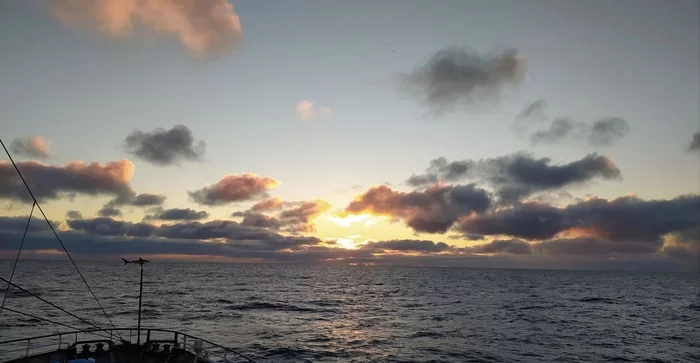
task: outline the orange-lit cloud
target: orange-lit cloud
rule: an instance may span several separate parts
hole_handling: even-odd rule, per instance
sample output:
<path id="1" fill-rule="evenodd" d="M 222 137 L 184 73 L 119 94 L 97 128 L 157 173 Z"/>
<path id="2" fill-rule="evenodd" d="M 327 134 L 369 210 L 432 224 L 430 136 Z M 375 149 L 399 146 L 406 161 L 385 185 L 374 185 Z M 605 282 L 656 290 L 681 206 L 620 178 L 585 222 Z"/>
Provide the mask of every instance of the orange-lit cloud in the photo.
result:
<path id="1" fill-rule="evenodd" d="M 251 209 L 255 211 L 263 211 L 274 210 L 280 208 L 284 204 L 284 200 L 275 196 L 274 198 L 269 198 L 259 202 L 252 206 Z"/>
<path id="2" fill-rule="evenodd" d="M 72 25 L 86 25 L 95 28 L 102 33 L 112 37 L 121 38 L 143 30 L 153 31 L 157 33 L 175 36 L 194 56 L 203 56 L 224 51 L 232 48 L 240 42 L 242 35 L 241 22 L 232 5 L 227 0 L 52 0 L 55 15 L 64 23 Z"/>
<path id="3" fill-rule="evenodd" d="M 188 192 L 188 194 L 196 203 L 204 205 L 220 205 L 228 203 L 244 201 L 265 196 L 267 191 L 278 186 L 280 182 L 270 177 L 263 177 L 253 173 L 245 173 L 240 175 L 234 174 L 230 174 L 225 176 L 213 185 L 206 186 L 198 190 Z"/>
<path id="4" fill-rule="evenodd" d="M 296 112 L 298 117 L 303 120 L 310 120 L 318 117 L 327 118 L 331 116 L 333 112 L 327 107 L 321 106 L 321 107 L 314 105 L 311 101 L 303 100 L 296 104 Z"/>
<path id="5" fill-rule="evenodd" d="M 487 192 L 472 185 L 461 185 L 453 186 L 440 184 L 429 187 L 425 189 L 408 192 L 396 191 L 385 185 L 374 186 L 356 197 L 346 208 L 347 213 L 356 214 L 371 213 L 371 214 L 388 216 L 396 220 L 404 220 L 408 226 L 418 232 L 444 233 L 452 226 L 459 217 L 469 215 L 474 212 L 484 212 L 492 205 Z"/>

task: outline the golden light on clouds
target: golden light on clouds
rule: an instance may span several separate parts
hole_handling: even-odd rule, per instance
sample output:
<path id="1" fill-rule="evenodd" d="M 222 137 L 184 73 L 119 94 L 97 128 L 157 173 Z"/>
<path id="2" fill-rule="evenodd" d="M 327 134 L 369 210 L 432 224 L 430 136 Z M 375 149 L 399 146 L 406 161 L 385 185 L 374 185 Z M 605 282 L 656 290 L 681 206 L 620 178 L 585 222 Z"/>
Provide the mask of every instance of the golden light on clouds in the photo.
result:
<path id="1" fill-rule="evenodd" d="M 331 215 L 326 218 L 341 227 L 350 227 L 357 224 L 361 224 L 367 227 L 374 225 L 380 222 L 386 221 L 389 218 L 385 216 L 378 216 L 367 213 L 361 214 L 332 215 Z"/>

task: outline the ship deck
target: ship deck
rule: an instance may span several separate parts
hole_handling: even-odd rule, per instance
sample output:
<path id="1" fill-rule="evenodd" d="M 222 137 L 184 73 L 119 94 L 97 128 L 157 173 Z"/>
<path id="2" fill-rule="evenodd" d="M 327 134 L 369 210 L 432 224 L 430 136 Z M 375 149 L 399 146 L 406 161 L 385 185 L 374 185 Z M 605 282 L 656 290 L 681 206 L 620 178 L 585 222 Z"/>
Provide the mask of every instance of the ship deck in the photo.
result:
<path id="1" fill-rule="evenodd" d="M 94 329 L 72 331 L 4 341 L 0 342 L 0 361 L 8 363 L 48 363 L 56 361 L 65 363 L 73 359 L 84 359 L 93 358 L 96 363 L 198 363 L 253 362 L 253 360 L 234 350 L 200 338 L 173 330 L 152 328 L 118 328 L 103 330 Z"/>

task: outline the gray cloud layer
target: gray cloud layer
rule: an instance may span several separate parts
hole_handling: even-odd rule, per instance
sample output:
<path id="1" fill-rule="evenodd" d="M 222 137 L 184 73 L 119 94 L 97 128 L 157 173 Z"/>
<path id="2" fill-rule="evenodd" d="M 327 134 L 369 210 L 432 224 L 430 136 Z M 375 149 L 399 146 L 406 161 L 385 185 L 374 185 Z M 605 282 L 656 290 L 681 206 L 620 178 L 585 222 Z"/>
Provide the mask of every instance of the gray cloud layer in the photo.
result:
<path id="1" fill-rule="evenodd" d="M 486 97 L 497 95 L 503 87 L 520 83 L 523 78 L 526 67 L 522 58 L 518 54 L 516 50 L 510 49 L 500 52 L 483 56 L 463 47 L 450 47 L 439 50 L 431 56 L 428 62 L 418 67 L 410 73 L 402 75 L 403 85 L 407 90 L 412 91 L 435 112 L 440 112 L 467 105 L 476 100 Z"/>
<path id="2" fill-rule="evenodd" d="M 452 182 L 467 179 L 472 179 L 485 182 L 494 188 L 501 204 L 513 204 L 536 192 L 553 190 L 587 182 L 596 178 L 607 179 L 621 179 L 621 172 L 609 158 L 595 154 L 590 154 L 579 160 L 564 165 L 552 165 L 549 158 L 535 159 L 531 154 L 517 153 L 501 157 L 479 160 L 449 161 L 443 157 L 432 160 L 429 166 L 424 174 L 414 175 L 407 180 L 407 184 L 414 186 L 430 185 L 439 182 Z"/>
<path id="3" fill-rule="evenodd" d="M 629 134 L 631 129 L 628 123 L 625 119 L 617 117 L 612 117 L 599 120 L 590 125 L 582 122 L 577 122 L 567 118 L 558 118 L 552 121 L 549 129 L 537 131 L 531 134 L 530 140 L 533 144 L 583 141 L 591 145 L 600 147 L 612 145 Z"/>
<path id="4" fill-rule="evenodd" d="M 25 161 L 17 163 L 20 170 L 23 174 L 34 194 L 40 200 L 57 199 L 67 195 L 81 194 L 90 195 L 130 195 L 134 193 L 129 183 L 134 168 L 131 162 L 125 159 L 104 164 L 94 162 L 89 164 L 78 162 L 72 162 L 64 166 L 52 166 L 33 161 Z M 0 198 L 4 198 L 27 201 L 31 201 L 30 197 L 11 163 L 7 161 L 0 161 Z"/>
<path id="5" fill-rule="evenodd" d="M 545 240 L 555 238 L 566 239 L 560 234 L 568 232 L 581 235 L 590 239 L 606 241 L 638 243 L 656 248 L 663 244 L 662 236 L 670 233 L 687 231 L 700 225 L 700 195 L 689 195 L 667 200 L 644 200 L 633 197 L 624 197 L 608 201 L 604 199 L 593 199 L 570 205 L 564 208 L 557 208 L 549 205 L 536 203 L 526 203 L 515 207 L 496 210 L 480 215 L 472 215 L 459 221 L 455 229 L 467 234 L 477 234 L 493 236 L 503 235 L 530 240 Z"/>
<path id="6" fill-rule="evenodd" d="M 125 145 L 128 152 L 133 155 L 158 166 L 164 166 L 176 164 L 182 161 L 199 161 L 203 156 L 206 145 L 203 141 L 195 142 L 191 132 L 186 126 L 181 125 L 177 125 L 169 130 L 158 128 L 150 132 L 145 132 L 137 130 L 128 135 L 125 140 Z"/>
<path id="7" fill-rule="evenodd" d="M 156 213 L 144 216 L 144 220 L 153 220 L 172 221 L 176 221 L 180 220 L 183 221 L 200 220 L 205 219 L 209 217 L 209 213 L 206 211 L 198 211 L 188 208 L 170 208 L 172 209 L 158 210 L 157 209 Z"/>

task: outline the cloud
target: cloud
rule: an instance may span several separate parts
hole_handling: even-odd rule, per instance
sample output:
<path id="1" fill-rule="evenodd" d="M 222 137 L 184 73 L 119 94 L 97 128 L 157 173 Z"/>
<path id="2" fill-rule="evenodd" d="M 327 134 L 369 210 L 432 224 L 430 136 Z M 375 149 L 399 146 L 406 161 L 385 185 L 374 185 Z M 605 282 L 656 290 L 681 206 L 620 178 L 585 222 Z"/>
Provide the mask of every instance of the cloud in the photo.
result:
<path id="1" fill-rule="evenodd" d="M 203 156 L 206 145 L 203 141 L 195 142 L 191 132 L 186 126 L 181 125 L 177 125 L 169 130 L 158 128 L 150 132 L 145 132 L 136 130 L 128 135 L 125 140 L 125 145 L 128 153 L 158 166 L 164 166 L 173 165 L 185 160 L 192 161 L 199 161 Z"/>
<path id="2" fill-rule="evenodd" d="M 324 213 L 330 208 L 330 204 L 327 202 L 319 199 L 319 200 L 291 203 L 287 204 L 292 207 L 284 210 L 278 215 L 286 231 L 294 233 L 305 232 L 315 232 L 315 227 L 312 221 L 319 216 Z"/>
<path id="3" fill-rule="evenodd" d="M 548 129 L 537 131 L 531 134 L 530 138 L 531 144 L 541 144 L 545 143 L 550 144 L 560 142 L 582 141 L 594 146 L 610 146 L 626 136 L 630 133 L 631 129 L 628 123 L 624 118 L 615 117 L 602 119 L 595 122 L 591 125 L 566 118 L 558 118 L 553 121 Z"/>
<path id="4" fill-rule="evenodd" d="M 88 164 L 79 161 L 71 162 L 64 166 L 56 166 L 43 164 L 35 161 L 25 161 L 17 163 L 18 167 L 23 174 L 36 198 L 40 200 L 57 199 L 67 195 L 79 194 L 92 195 L 129 195 L 134 193 L 129 183 L 134 171 L 134 165 L 129 160 L 123 159 L 103 164 L 95 162 Z M 27 201 L 32 201 L 11 163 L 7 161 L 0 161 L 0 198 L 4 198 Z"/>
<path id="5" fill-rule="evenodd" d="M 69 210 L 66 214 L 66 218 L 69 219 L 83 219 L 83 217 L 82 213 L 76 210 Z"/>
<path id="6" fill-rule="evenodd" d="M 626 120 L 618 117 L 613 117 L 611 118 L 607 118 L 594 122 L 591 128 L 590 134 L 588 138 L 590 144 L 600 146 L 606 146 L 614 144 L 619 139 L 628 135 L 631 129 Z"/>
<path id="7" fill-rule="evenodd" d="M 546 118 L 544 112 L 546 108 L 546 101 L 543 99 L 537 99 L 530 104 L 525 107 L 517 116 L 518 119 L 531 119 L 538 120 Z"/>
<path id="8" fill-rule="evenodd" d="M 264 228 L 277 231 L 281 229 L 282 223 L 278 218 L 266 215 L 262 213 L 252 210 L 240 212 L 235 212 L 231 215 L 234 217 L 243 217 L 241 224 L 246 226 Z"/>
<path id="9" fill-rule="evenodd" d="M 693 137 L 687 148 L 688 151 L 700 151 L 700 132 L 693 133 Z"/>
<path id="10" fill-rule="evenodd" d="M 386 241 L 381 241 L 377 242 L 371 241 L 362 246 L 362 248 L 369 249 L 375 249 L 410 252 L 439 252 L 444 251 L 450 248 L 450 246 L 443 242 L 435 242 L 427 240 L 390 240 Z"/>
<path id="11" fill-rule="evenodd" d="M 427 240 L 405 240 L 371 241 L 351 249 L 337 248 L 340 244 L 311 237 L 284 236 L 265 229 L 247 226 L 231 221 L 183 222 L 158 226 L 149 224 L 120 221 L 108 218 L 67 221 L 72 229 L 59 231 L 72 256 L 112 257 L 131 255 L 162 257 L 202 256 L 209 259 L 230 258 L 261 262 L 346 263 L 375 263 L 389 265 L 422 265 L 492 267 L 509 267 L 595 269 L 638 269 L 695 271 L 699 254 L 686 246 L 667 246 L 664 250 L 631 242 L 620 243 L 590 238 L 553 239 L 540 242 L 529 242 L 518 240 L 496 240 L 479 245 L 461 248 Z M 0 245 L 0 255 L 15 254 L 20 242 L 27 216 L 14 217 L 0 217 L 0 240 L 8 242 Z M 59 245 L 42 220 L 33 220 L 23 253 L 30 254 L 34 251 L 60 249 Z"/>
<path id="12" fill-rule="evenodd" d="M 97 217 L 99 218 L 67 220 L 67 223 L 70 228 L 77 231 L 82 231 L 92 235 L 105 236 L 117 236 L 140 237 L 146 237 L 154 235 L 157 227 L 153 225 L 145 223 L 135 223 L 117 220 L 107 217 Z"/>
<path id="13" fill-rule="evenodd" d="M 153 206 L 159 206 L 163 204 L 167 198 L 166 196 L 158 194 L 148 193 L 141 193 L 139 194 L 121 195 L 110 201 L 111 205 L 125 205 L 142 207 Z"/>
<path id="14" fill-rule="evenodd" d="M 331 207 L 328 202 L 321 200 L 294 202 L 283 202 L 277 198 L 268 199 L 255 205 L 249 210 L 241 212 L 233 212 L 232 217 L 243 217 L 241 223 L 244 225 L 279 230 L 292 233 L 315 232 L 316 230 L 313 220 L 327 211 Z M 259 212 L 263 210 L 279 210 L 276 216 L 269 216 Z"/>
<path id="15" fill-rule="evenodd" d="M 272 198 L 266 199 L 254 204 L 251 209 L 254 211 L 266 211 L 278 209 L 284 205 L 284 201 L 281 198 L 276 197 Z"/>
<path id="16" fill-rule="evenodd" d="M 134 0 L 52 0 L 53 10 L 58 19 L 67 24 L 77 26 L 89 26 L 106 35 L 116 38 L 125 38 L 137 31 L 150 31 L 159 34 L 174 36 L 183 44 L 192 55 L 199 57 L 223 52 L 232 48 L 241 42 L 242 33 L 240 20 L 232 5 L 227 0 L 150 0 L 146 1 Z"/>
<path id="17" fill-rule="evenodd" d="M 610 241 L 594 238 L 574 238 L 572 239 L 557 239 L 537 243 L 533 245 L 533 249 L 540 254 L 555 256 L 567 255 L 568 256 L 604 256 L 620 254 L 653 254 L 658 252 L 660 246 L 654 244 L 642 243 L 635 241 Z"/>
<path id="18" fill-rule="evenodd" d="M 170 208 L 172 209 L 159 210 L 154 214 L 144 216 L 144 220 L 152 220 L 173 221 L 180 220 L 184 221 L 197 220 L 205 219 L 209 217 L 209 213 L 205 211 L 198 211 L 188 208 Z"/>
<path id="19" fill-rule="evenodd" d="M 610 158 L 593 153 L 579 160 L 561 165 L 551 165 L 551 159 L 547 158 L 536 159 L 532 155 L 524 153 L 516 153 L 510 155 L 487 159 L 454 161 L 450 162 L 443 157 L 432 160 L 429 166 L 424 174 L 413 175 L 407 180 L 407 184 L 414 186 L 428 185 L 440 182 L 453 182 L 466 179 L 478 180 L 486 183 L 495 188 L 500 203 L 505 204 L 516 203 L 522 199 L 536 192 L 549 191 L 591 181 L 596 178 L 607 180 L 621 179 L 621 172 Z"/>
<path id="20" fill-rule="evenodd" d="M 480 234 L 490 236 L 507 236 L 529 240 L 567 239 L 584 238 L 604 241 L 647 244 L 657 248 L 663 244 L 662 237 L 670 233 L 684 232 L 700 224 L 700 195 L 687 195 L 668 200 L 644 200 L 629 196 L 610 200 L 595 198 L 559 208 L 539 203 L 524 203 L 516 207 L 498 209 L 479 215 L 471 215 L 460 220 L 455 229 L 467 234 Z"/>
<path id="21" fill-rule="evenodd" d="M 412 186 L 420 186 L 434 184 L 440 181 L 451 182 L 457 181 L 466 178 L 468 172 L 475 166 L 475 162 L 470 160 L 448 162 L 446 158 L 440 157 L 431 161 L 429 166 L 426 170 L 426 173 L 421 175 L 413 175 L 405 182 Z"/>
<path id="22" fill-rule="evenodd" d="M 122 206 L 149 207 L 156 206 L 161 206 L 165 201 L 167 197 L 163 195 L 148 193 L 143 193 L 137 194 L 133 192 L 129 192 L 128 194 L 122 194 L 114 198 L 105 204 L 98 212 L 98 216 L 109 217 L 123 216 L 122 210 L 116 208 Z"/>
<path id="23" fill-rule="evenodd" d="M 427 63 L 420 65 L 410 73 L 402 75 L 402 86 L 409 91 L 413 91 L 420 100 L 424 102 L 435 112 L 442 112 L 460 106 L 464 106 L 478 99 L 499 94 L 500 90 L 507 85 L 516 85 L 521 82 L 526 70 L 524 60 L 515 49 L 511 49 L 487 55 L 480 55 L 471 50 L 461 47 L 452 46 L 438 51 L 430 57 Z"/>
<path id="24" fill-rule="evenodd" d="M 404 220 L 408 226 L 417 232 L 443 233 L 449 229 L 459 217 L 469 215 L 473 212 L 485 212 L 491 205 L 491 201 L 487 192 L 471 184 L 454 186 L 442 185 L 435 185 L 420 191 L 406 192 L 396 191 L 387 186 L 381 185 L 372 187 L 356 197 L 346 208 L 346 213 L 357 214 L 367 213 L 390 216 L 395 220 Z"/>
<path id="25" fill-rule="evenodd" d="M 523 255 L 528 255 L 532 253 L 532 245 L 525 241 L 517 239 L 509 239 L 507 240 L 494 240 L 490 242 L 466 248 L 464 249 L 472 253 L 487 254 L 492 254 L 503 253 Z"/>
<path id="26" fill-rule="evenodd" d="M 50 148 L 48 142 L 43 138 L 39 136 L 34 136 L 25 139 L 15 138 L 10 144 L 9 148 L 12 153 L 18 155 L 41 159 L 48 159 L 51 155 Z"/>
<path id="27" fill-rule="evenodd" d="M 331 116 L 332 112 L 329 108 L 316 106 L 310 101 L 306 100 L 302 100 L 296 104 L 296 112 L 298 117 L 303 120 L 310 120 L 319 117 L 327 118 Z"/>
<path id="28" fill-rule="evenodd" d="M 108 204 L 104 205 L 98 212 L 97 214 L 102 217 L 119 217 L 123 215 L 120 209 L 116 208 L 116 207 L 112 205 Z"/>
<path id="29" fill-rule="evenodd" d="M 267 191 L 278 186 L 280 182 L 270 177 L 264 177 L 251 173 L 245 173 L 240 175 L 234 174 L 227 175 L 213 185 L 208 185 L 198 190 L 192 191 L 188 191 L 188 194 L 193 201 L 199 204 L 212 206 L 244 201 L 266 196 Z"/>

